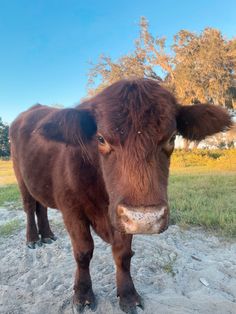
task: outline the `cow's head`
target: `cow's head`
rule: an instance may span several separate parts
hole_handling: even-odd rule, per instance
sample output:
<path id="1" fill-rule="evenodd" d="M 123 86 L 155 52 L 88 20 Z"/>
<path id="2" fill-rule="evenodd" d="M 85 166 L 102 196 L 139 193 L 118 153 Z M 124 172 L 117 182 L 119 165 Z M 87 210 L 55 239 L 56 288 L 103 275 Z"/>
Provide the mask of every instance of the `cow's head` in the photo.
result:
<path id="1" fill-rule="evenodd" d="M 109 199 L 109 215 L 113 226 L 120 231 L 132 234 L 139 233 L 160 233 L 168 227 L 169 213 L 167 194 L 167 188 L 170 158 L 174 148 L 175 137 L 177 133 L 181 134 L 184 138 L 192 140 L 201 140 L 210 135 L 228 128 L 231 124 L 230 116 L 222 108 L 210 105 L 179 106 L 172 95 L 153 80 L 140 79 L 120 81 L 112 85 L 91 100 L 86 102 L 74 109 L 68 109 L 60 110 L 53 114 L 51 118 L 41 126 L 41 132 L 46 138 L 81 147 L 81 153 L 86 154 L 91 159 L 91 163 L 99 158 L 99 162 L 96 166 L 100 167 Z"/>

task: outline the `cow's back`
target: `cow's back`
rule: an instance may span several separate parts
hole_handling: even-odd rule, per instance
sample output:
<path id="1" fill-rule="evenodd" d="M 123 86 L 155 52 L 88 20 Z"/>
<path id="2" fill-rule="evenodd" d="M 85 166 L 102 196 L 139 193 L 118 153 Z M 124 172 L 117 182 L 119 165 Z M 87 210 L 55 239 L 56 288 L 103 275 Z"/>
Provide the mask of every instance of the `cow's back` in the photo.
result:
<path id="1" fill-rule="evenodd" d="M 42 201 L 43 204 L 47 205 L 42 198 L 46 198 L 46 193 L 49 205 L 55 205 L 52 197 L 46 192 L 47 188 L 51 193 L 51 182 L 44 173 L 49 172 L 49 164 L 43 164 L 43 160 L 47 159 L 47 155 L 43 154 L 43 150 L 47 150 L 48 143 L 45 140 L 41 139 L 37 131 L 38 128 L 41 122 L 57 109 L 44 106 L 38 104 L 32 107 L 18 116 L 13 122 L 10 127 L 11 158 L 19 186 L 23 185 L 26 186 L 30 194 L 35 197 L 35 199 Z M 42 178 L 44 178 L 45 183 L 40 184 Z"/>
<path id="2" fill-rule="evenodd" d="M 69 193 L 70 189 L 81 190 L 82 182 L 75 182 L 74 172 L 78 177 L 80 166 L 82 159 L 76 148 L 69 147 L 63 144 L 48 140 L 39 134 L 39 128 L 42 123 L 50 118 L 50 115 L 59 109 L 40 105 L 36 105 L 18 116 L 11 126 L 10 131 L 11 151 L 13 164 L 19 185 L 23 181 L 32 196 L 41 203 L 47 206 L 59 208 L 60 204 L 60 200 L 63 199 L 65 193 Z M 76 154 L 77 158 L 74 157 Z M 77 193 L 72 194 L 77 195 Z"/>
<path id="3" fill-rule="evenodd" d="M 57 109 L 38 104 L 21 113 L 13 122 L 10 127 L 10 140 L 13 146 L 17 145 L 21 145 L 24 141 L 29 139 L 30 135 L 35 131 L 42 120 L 46 117 L 52 113 Z"/>

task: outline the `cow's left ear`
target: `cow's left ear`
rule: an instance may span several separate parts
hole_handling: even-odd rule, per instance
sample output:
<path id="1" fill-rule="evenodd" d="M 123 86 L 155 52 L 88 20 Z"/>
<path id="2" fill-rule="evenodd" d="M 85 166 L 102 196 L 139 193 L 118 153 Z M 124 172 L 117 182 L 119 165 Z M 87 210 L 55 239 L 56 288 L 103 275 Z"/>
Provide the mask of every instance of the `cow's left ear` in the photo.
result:
<path id="1" fill-rule="evenodd" d="M 191 140 L 201 140 L 210 135 L 229 129 L 232 124 L 232 121 L 228 112 L 224 109 L 218 106 L 211 105 L 207 104 L 196 104 L 198 105 L 186 106 L 179 106 L 177 116 L 177 128 L 179 133 L 185 138 Z"/>
<path id="2" fill-rule="evenodd" d="M 97 129 L 96 122 L 92 114 L 89 110 L 79 109 L 63 109 L 54 111 L 44 119 L 38 129 L 38 131 L 45 139 L 49 140 L 63 143 L 75 146 L 79 145 L 82 146 L 87 142 L 89 142 L 95 133 Z"/>

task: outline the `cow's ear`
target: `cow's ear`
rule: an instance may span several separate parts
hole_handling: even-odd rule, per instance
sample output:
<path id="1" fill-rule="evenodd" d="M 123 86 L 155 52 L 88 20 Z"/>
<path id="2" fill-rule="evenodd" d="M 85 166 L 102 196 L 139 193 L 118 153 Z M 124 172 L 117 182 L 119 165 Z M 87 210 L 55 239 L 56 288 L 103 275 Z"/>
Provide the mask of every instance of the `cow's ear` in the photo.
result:
<path id="1" fill-rule="evenodd" d="M 67 144 L 76 146 L 84 143 L 89 141 L 96 132 L 97 128 L 95 119 L 89 110 L 69 109 L 64 109 L 56 111 L 51 114 L 43 121 L 38 130 L 40 134 L 44 137 L 49 140 L 66 143 Z"/>
<path id="2" fill-rule="evenodd" d="M 205 138 L 210 135 L 229 129 L 232 124 L 232 121 L 228 112 L 224 109 L 218 106 L 211 105 L 207 104 L 196 104 L 198 105 L 186 106 L 179 106 L 177 116 L 177 128 L 179 133 L 185 138 L 191 140 L 201 140 Z"/>

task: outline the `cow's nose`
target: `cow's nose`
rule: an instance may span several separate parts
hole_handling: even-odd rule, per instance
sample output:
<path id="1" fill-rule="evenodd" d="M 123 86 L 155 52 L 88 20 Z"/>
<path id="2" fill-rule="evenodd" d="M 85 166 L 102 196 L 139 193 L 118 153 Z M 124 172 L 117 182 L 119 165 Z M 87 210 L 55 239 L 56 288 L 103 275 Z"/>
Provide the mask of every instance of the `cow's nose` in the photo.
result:
<path id="1" fill-rule="evenodd" d="M 150 206 L 134 207 L 123 205 L 118 205 L 117 212 L 119 221 L 122 228 L 126 233 L 133 234 L 151 234 L 155 233 L 157 234 L 162 232 L 166 229 L 168 225 L 168 221 L 169 211 L 167 205 L 159 206 Z"/>
<path id="2" fill-rule="evenodd" d="M 162 229 L 161 229 L 160 233 L 162 233 L 168 229 L 169 225 L 168 221 Z"/>

